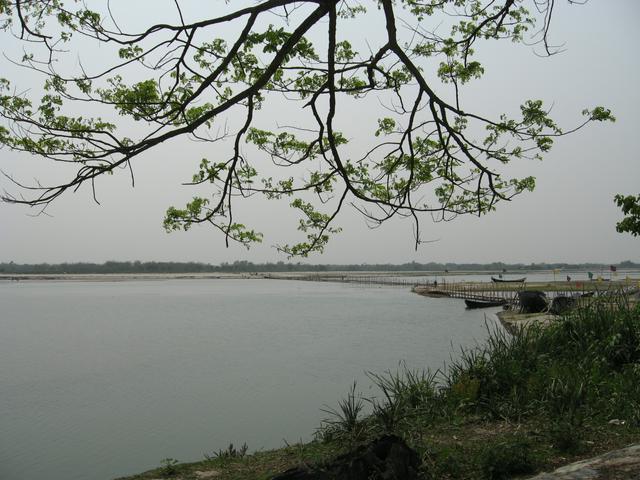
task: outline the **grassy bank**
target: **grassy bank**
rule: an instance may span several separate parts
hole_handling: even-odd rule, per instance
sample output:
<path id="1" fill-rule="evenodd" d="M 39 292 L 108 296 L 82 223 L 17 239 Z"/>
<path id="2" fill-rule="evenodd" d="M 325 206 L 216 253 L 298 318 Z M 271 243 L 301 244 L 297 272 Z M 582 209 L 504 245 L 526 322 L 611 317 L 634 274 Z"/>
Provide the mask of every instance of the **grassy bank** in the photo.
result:
<path id="1" fill-rule="evenodd" d="M 336 408 L 327 412 L 328 418 L 319 428 L 316 442 L 246 456 L 243 449 L 228 448 L 196 464 L 177 465 L 168 459 L 161 468 L 128 479 L 174 478 L 265 479 L 292 466 L 302 464 L 320 464 L 353 447 L 386 433 L 400 435 L 419 455 L 424 479 L 498 479 L 529 474 L 640 440 L 640 309 L 621 301 L 619 305 L 595 303 L 543 328 L 532 326 L 510 335 L 499 329 L 493 330 L 486 344 L 473 350 L 464 350 L 445 372 L 413 371 L 408 369 L 369 375 L 381 393 L 375 398 L 364 398 L 354 386 Z"/>

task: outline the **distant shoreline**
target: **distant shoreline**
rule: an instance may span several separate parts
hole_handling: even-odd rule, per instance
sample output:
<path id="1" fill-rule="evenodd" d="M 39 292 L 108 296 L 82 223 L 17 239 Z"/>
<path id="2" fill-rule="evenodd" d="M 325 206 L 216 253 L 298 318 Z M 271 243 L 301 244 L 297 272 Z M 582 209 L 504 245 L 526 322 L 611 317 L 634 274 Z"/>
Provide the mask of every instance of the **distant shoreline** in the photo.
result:
<path id="1" fill-rule="evenodd" d="M 491 272 L 466 272 L 460 271 L 445 273 L 441 272 L 409 271 L 382 271 L 378 272 L 372 271 L 331 271 L 327 272 L 303 271 L 295 271 L 293 272 L 228 272 L 158 273 L 95 273 L 79 274 L 73 273 L 51 274 L 35 273 L 13 274 L 0 273 L 0 282 L 23 281 L 81 281 L 85 282 L 98 281 L 165 280 L 214 280 L 245 279 L 308 280 L 314 277 L 325 280 L 342 277 L 389 276 L 397 277 L 402 276 L 408 277 L 421 276 L 445 275 L 454 276 L 470 274 L 487 274 Z"/>
<path id="2" fill-rule="evenodd" d="M 167 280 L 200 279 L 209 279 L 213 280 L 222 279 L 247 279 L 264 278 L 264 275 L 255 275 L 247 273 L 186 273 L 182 274 L 178 273 L 174 274 L 168 273 L 134 273 L 128 274 L 124 273 L 108 274 L 103 274 L 0 274 L 0 282 L 4 281 L 8 282 L 33 281 L 68 281 L 97 282 L 110 281 L 114 282 L 138 280 Z"/>
<path id="3" fill-rule="evenodd" d="M 259 279 L 321 281 L 344 281 L 347 276 L 352 280 L 360 278 L 383 277 L 456 277 L 468 275 L 486 275 L 488 280 L 491 275 L 496 275 L 500 273 L 496 271 L 480 271 L 470 270 L 449 272 L 435 271 L 327 271 L 323 272 L 313 271 L 271 272 L 207 272 L 163 273 L 19 273 L 0 273 L 0 283 L 44 281 L 73 282 L 112 282 L 135 281 L 186 280 L 237 280 L 246 279 L 255 280 Z M 637 276 L 638 270 L 633 269 L 628 271 L 618 271 L 618 275 L 632 273 Z M 549 270 L 533 270 L 526 272 L 531 274 L 552 272 Z M 563 273 L 576 273 L 579 271 L 564 270 Z"/>

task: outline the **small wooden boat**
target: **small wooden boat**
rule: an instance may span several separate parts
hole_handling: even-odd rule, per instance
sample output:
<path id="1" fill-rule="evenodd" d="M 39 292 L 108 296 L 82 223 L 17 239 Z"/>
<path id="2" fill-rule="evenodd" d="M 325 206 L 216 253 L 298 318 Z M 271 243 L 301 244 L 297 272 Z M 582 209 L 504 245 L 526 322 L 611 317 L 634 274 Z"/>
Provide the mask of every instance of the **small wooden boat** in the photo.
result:
<path id="1" fill-rule="evenodd" d="M 448 292 L 441 290 L 432 289 L 427 291 L 421 294 L 430 297 L 438 298 L 445 297 L 449 297 L 451 296 Z"/>
<path id="2" fill-rule="evenodd" d="M 526 281 L 526 277 L 524 277 L 516 279 L 509 279 L 497 278 L 492 276 L 491 278 L 492 282 L 497 283 L 522 283 Z"/>
<path id="3" fill-rule="evenodd" d="M 502 299 L 494 300 L 475 300 L 465 299 L 465 303 L 468 309 L 473 309 L 493 307 L 500 306 L 506 304 L 506 300 Z"/>
<path id="4" fill-rule="evenodd" d="M 545 291 L 531 290 L 528 291 L 519 291 L 517 295 L 520 305 L 520 313 L 541 313 L 547 311 L 549 306 Z"/>
<path id="5" fill-rule="evenodd" d="M 558 295 L 553 298 L 550 305 L 549 312 L 556 315 L 562 315 L 567 313 L 573 309 L 576 305 L 576 298 L 572 297 L 568 297 L 563 295 Z"/>

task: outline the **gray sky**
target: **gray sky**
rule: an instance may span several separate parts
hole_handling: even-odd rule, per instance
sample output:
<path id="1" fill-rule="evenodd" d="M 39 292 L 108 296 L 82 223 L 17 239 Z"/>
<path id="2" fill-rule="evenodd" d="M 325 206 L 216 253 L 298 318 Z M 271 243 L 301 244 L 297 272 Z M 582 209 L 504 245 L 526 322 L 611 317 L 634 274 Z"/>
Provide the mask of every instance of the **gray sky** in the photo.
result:
<path id="1" fill-rule="evenodd" d="M 489 114 L 514 111 L 523 100 L 540 98 L 553 107 L 553 117 L 564 127 L 579 123 L 581 109 L 602 104 L 612 110 L 618 122 L 592 125 L 578 133 L 558 140 L 543 162 L 522 161 L 513 168 L 522 175 L 533 175 L 538 179 L 535 191 L 498 206 L 497 211 L 482 217 L 459 217 L 452 222 L 434 223 L 425 215 L 422 224 L 423 238 L 438 241 L 421 245 L 415 252 L 411 221 L 392 221 L 372 231 L 355 211 L 347 207 L 336 223 L 344 230 L 333 238 L 324 254 L 300 261 L 319 263 L 397 263 L 409 261 L 531 262 L 640 261 L 640 239 L 616 233 L 614 224 L 622 217 L 612 200 L 615 193 L 640 194 L 640 162 L 638 157 L 640 61 L 639 3 L 635 0 L 591 1 L 587 5 L 570 7 L 561 1 L 553 25 L 552 39 L 565 44 L 563 53 L 550 58 L 538 58 L 529 46 L 495 43 L 478 54 L 486 69 L 485 77 L 466 90 L 463 108 Z M 244 259 L 257 262 L 287 260 L 272 247 L 277 243 L 295 243 L 302 235 L 296 231 L 296 215 L 289 207 L 257 198 L 235 206 L 243 221 L 265 234 L 264 242 L 248 251 L 236 244 L 227 249 L 220 233 L 205 227 L 194 227 L 190 232 L 165 234 L 161 221 L 168 205 L 183 206 L 195 193 L 179 183 L 189 180 L 202 156 L 201 145 L 181 140 L 163 146 L 135 162 L 136 187 L 132 190 L 126 170 L 98 181 L 99 205 L 94 204 L 86 187 L 57 201 L 48 211 L 51 216 L 32 217 L 33 210 L 0 203 L 0 261 L 41 262 L 127 260 L 189 260 L 215 263 Z M 22 179 L 49 180 L 61 174 L 59 168 L 4 149 L 0 151 L 0 167 Z M 354 147 L 366 148 L 371 130 L 359 125 L 372 114 L 370 98 L 363 104 L 343 108 L 341 122 L 355 128 L 348 135 Z M 21 78 L 28 85 L 32 80 L 3 61 L 1 76 Z M 285 119 L 296 121 L 299 104 L 280 106 Z M 377 32 L 375 24 L 363 30 L 366 38 L 373 41 Z M 147 2 L 140 2 L 130 18 L 145 14 Z M 0 188 L 13 188 L 2 178 Z M 274 114 L 265 110 L 262 121 Z M 11 56 L 21 55 L 3 48 Z"/>

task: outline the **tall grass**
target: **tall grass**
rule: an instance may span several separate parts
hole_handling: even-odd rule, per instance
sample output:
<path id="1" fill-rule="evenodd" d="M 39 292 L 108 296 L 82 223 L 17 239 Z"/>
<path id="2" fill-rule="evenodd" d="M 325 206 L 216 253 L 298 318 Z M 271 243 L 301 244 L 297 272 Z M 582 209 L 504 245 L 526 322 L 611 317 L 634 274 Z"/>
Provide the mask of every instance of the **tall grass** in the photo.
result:
<path id="1" fill-rule="evenodd" d="M 585 418 L 624 416 L 638 420 L 636 413 L 640 381 L 640 311 L 621 300 L 616 304 L 596 302 L 560 319 L 547 327 L 534 326 L 519 330 L 513 336 L 497 329 L 491 332 L 487 344 L 479 350 L 465 352 L 448 372 L 446 395 L 455 397 L 455 392 L 460 389 L 460 384 L 472 382 L 478 387 L 474 402 L 467 402 L 468 409 L 480 414 L 509 419 L 517 419 L 524 415 L 541 414 L 564 420 L 572 424 L 580 424 Z"/>
<path id="2" fill-rule="evenodd" d="M 418 371 L 402 368 L 397 371 L 368 375 L 381 392 L 379 398 L 365 399 L 373 406 L 371 415 L 360 418 L 364 399 L 355 396 L 355 388 L 320 430 L 335 437 L 341 432 L 351 439 L 387 432 L 414 437 L 430 425 L 466 416 L 514 421 L 529 417 L 546 418 L 554 427 L 560 443 L 587 422 L 605 422 L 613 418 L 623 419 L 640 427 L 640 307 L 629 305 L 622 297 L 616 302 L 594 302 L 571 313 L 544 327 L 534 326 L 518 330 L 512 335 L 499 328 L 490 329 L 488 340 L 484 345 L 462 351 L 445 372 Z"/>
<path id="3" fill-rule="evenodd" d="M 325 441 L 335 441 L 344 442 L 350 445 L 354 444 L 366 437 L 366 429 L 365 425 L 361 419 L 361 414 L 365 405 L 365 401 L 361 393 L 356 392 L 357 385 L 354 381 L 346 398 L 339 401 L 337 408 L 328 407 L 321 410 L 328 415 L 322 422 L 315 435 Z"/>

